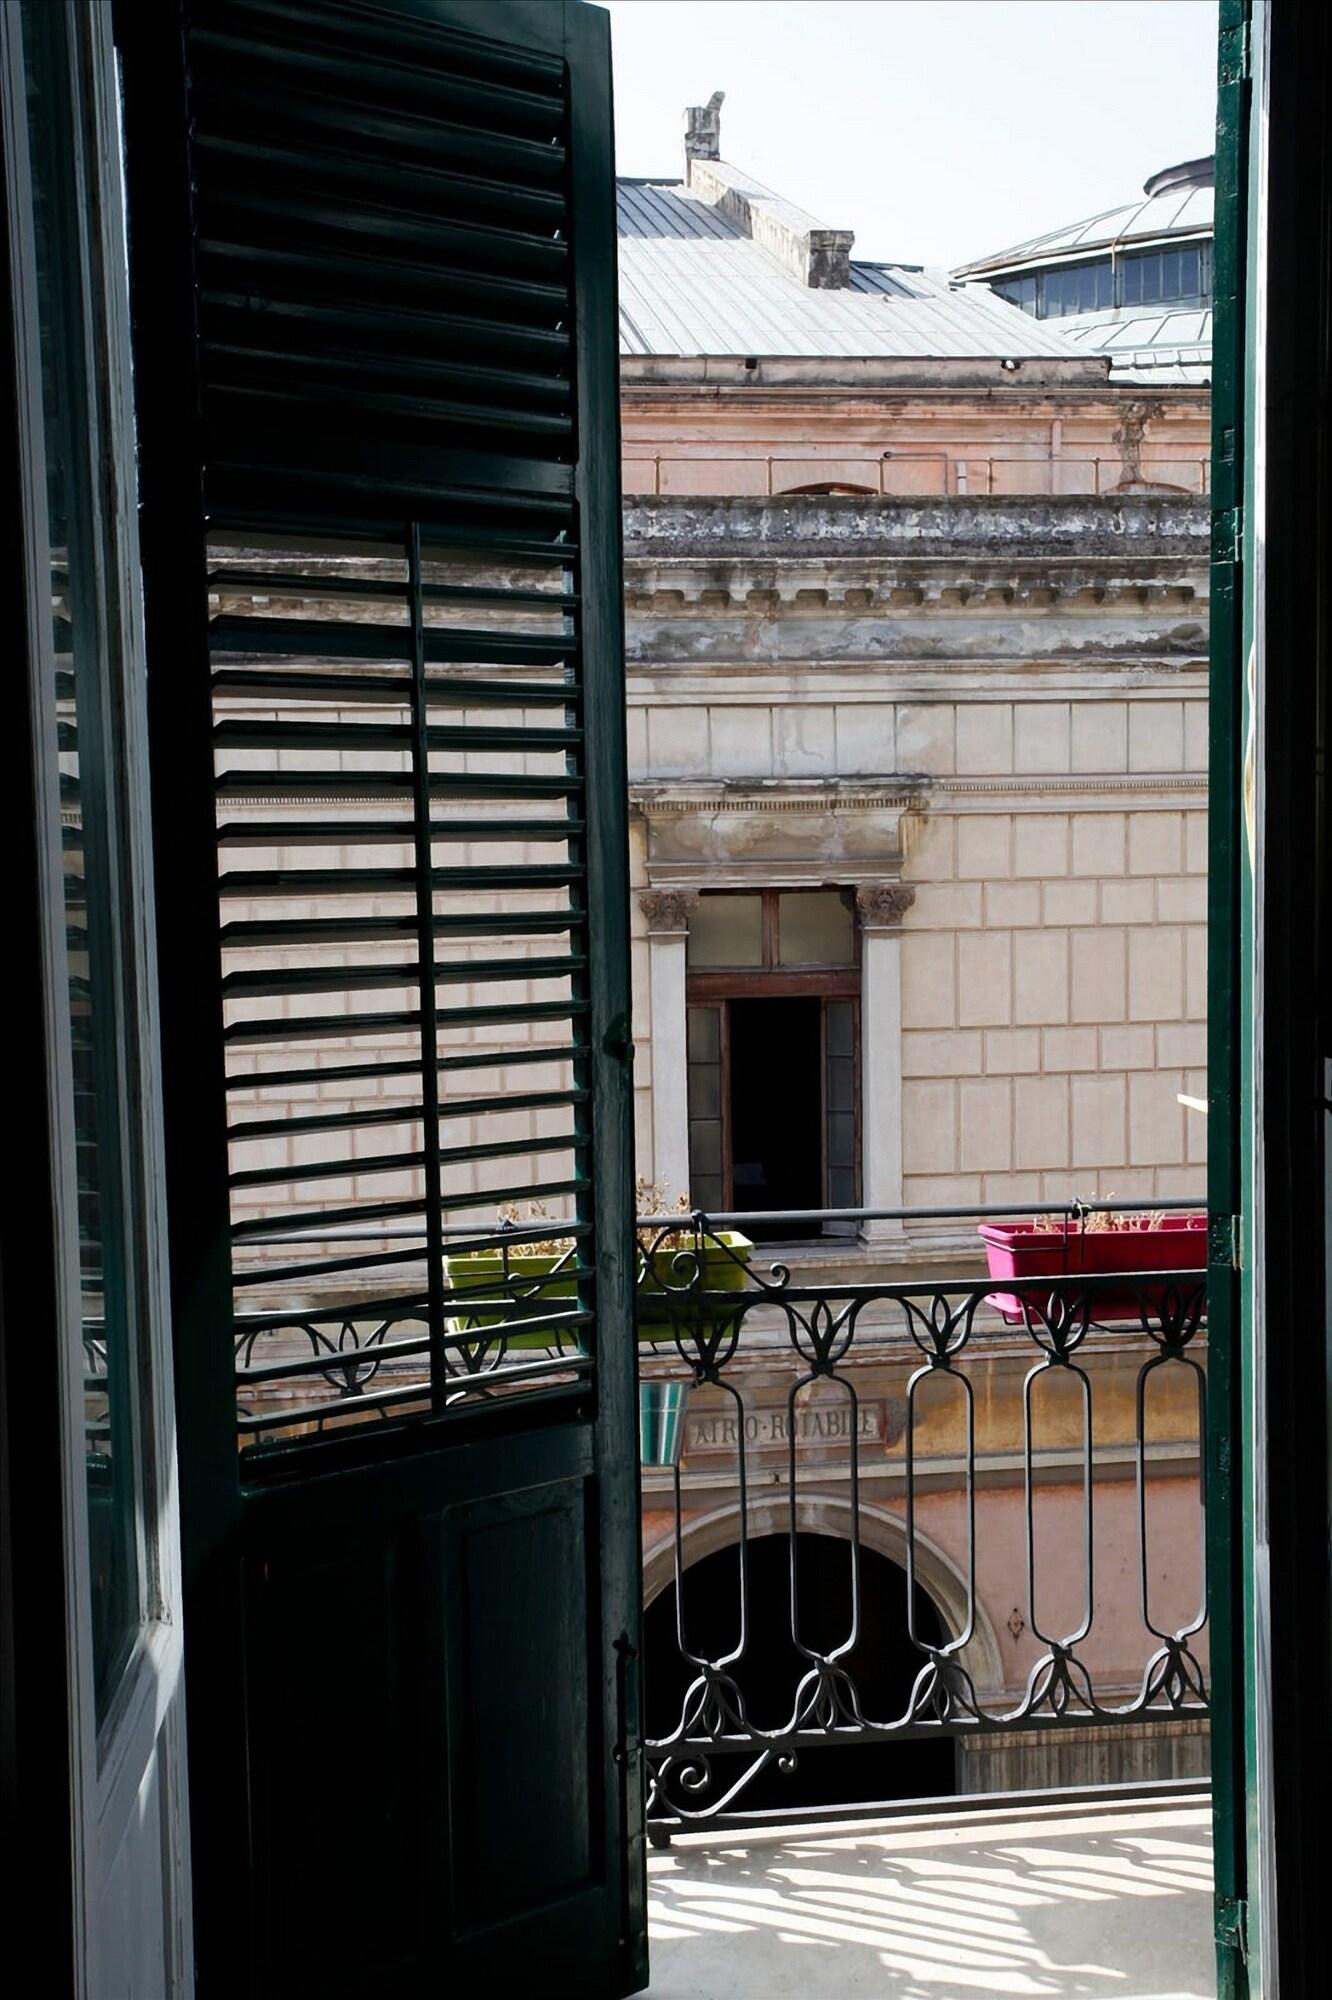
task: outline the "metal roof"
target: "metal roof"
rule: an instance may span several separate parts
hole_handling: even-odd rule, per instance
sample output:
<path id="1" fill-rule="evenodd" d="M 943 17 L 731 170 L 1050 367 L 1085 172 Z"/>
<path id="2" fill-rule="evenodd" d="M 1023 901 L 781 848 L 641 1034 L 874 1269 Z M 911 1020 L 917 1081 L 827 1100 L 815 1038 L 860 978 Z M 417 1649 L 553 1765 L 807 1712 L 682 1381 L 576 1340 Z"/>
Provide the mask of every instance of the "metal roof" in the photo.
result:
<path id="1" fill-rule="evenodd" d="M 945 273 L 883 263 L 853 264 L 850 287 L 820 290 L 804 285 L 744 230 L 678 182 L 619 181 L 620 350 L 626 355 L 804 357 L 1087 359 L 1087 349 L 1075 346 L 1054 322 L 1039 322 L 979 285 L 954 286 Z"/>
<path id="2" fill-rule="evenodd" d="M 1065 318 L 1058 322 L 1067 338 L 1079 346 L 1082 352 L 1104 355 L 1111 361 L 1112 380 L 1152 384 L 1175 383 L 1205 385 L 1211 381 L 1212 341 L 1212 312 L 1210 308 L 1162 308 Z"/>
<path id="3" fill-rule="evenodd" d="M 1205 158 L 1181 163 L 1149 179 L 1142 198 L 960 267 L 953 276 L 988 282 L 1129 247 L 1140 250 L 1154 243 L 1212 239 L 1214 220 L 1213 160 Z M 1056 320 L 1065 337 L 1084 354 L 1100 354 L 1111 362 L 1111 380 L 1158 385 L 1170 383 L 1204 385 L 1211 379 L 1212 314 L 1209 309 L 1186 305 L 1114 307 Z"/>
<path id="4" fill-rule="evenodd" d="M 954 275 L 961 277 L 994 276 L 1061 261 L 1128 244 L 1141 247 L 1151 240 L 1186 237 L 1211 237 L 1214 225 L 1214 187 L 1195 185 L 1165 189 L 1090 218 L 1044 234 L 1013 247 L 960 266 Z"/>

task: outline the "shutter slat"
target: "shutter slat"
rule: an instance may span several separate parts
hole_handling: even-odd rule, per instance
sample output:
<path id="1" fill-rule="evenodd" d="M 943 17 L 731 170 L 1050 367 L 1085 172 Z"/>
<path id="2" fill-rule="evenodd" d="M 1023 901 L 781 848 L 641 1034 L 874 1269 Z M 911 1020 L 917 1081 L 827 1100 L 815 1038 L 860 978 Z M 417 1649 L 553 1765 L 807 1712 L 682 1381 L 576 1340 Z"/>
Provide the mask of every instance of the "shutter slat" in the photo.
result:
<path id="1" fill-rule="evenodd" d="M 411 838 L 411 827 L 402 821 L 358 821 L 350 819 L 265 821 L 261 820 L 225 822 L 218 827 L 219 844 L 270 846 L 285 843 L 297 846 L 403 844 Z M 475 819 L 431 820 L 429 830 L 432 843 L 452 841 L 475 843 L 522 840 L 542 845 L 576 838 L 585 830 L 583 822 L 571 819 Z"/>
<path id="2" fill-rule="evenodd" d="M 277 1119 L 254 1119 L 237 1121 L 228 1127 L 228 1139 L 235 1144 L 276 1135 L 295 1136 L 318 1131 L 421 1122 L 424 1110 L 420 1104 L 376 1108 L 340 1114 L 316 1114 L 302 1118 L 288 1116 Z M 538 1109 L 546 1110 L 585 1103 L 589 1094 L 584 1090 L 505 1094 L 448 1101 L 444 1115 L 450 1119 Z"/>
<path id="3" fill-rule="evenodd" d="M 292 967 L 272 971 L 234 972 L 222 975 L 223 994 L 234 999 L 336 991 L 359 992 L 413 985 L 419 972 L 416 960 L 403 964 L 366 966 L 340 965 Z M 489 984 L 507 981 L 539 982 L 572 976 L 586 968 L 586 960 L 580 954 L 549 958 L 465 959 L 434 963 L 433 972 L 435 985 L 471 983 Z"/>
<path id="4" fill-rule="evenodd" d="M 300 1090 L 318 1084 L 334 1091 L 368 1080 L 421 1074 L 419 1061 L 388 1061 L 335 1064 L 277 1070 L 250 1070 L 233 1072 L 228 1079 L 228 1091 L 259 1091 L 265 1089 L 294 1088 Z M 586 1044 L 576 1043 L 557 1045 L 543 1042 L 520 1048 L 498 1051 L 483 1045 L 470 1052 L 441 1059 L 436 1066 L 441 1075 L 480 1068 L 511 1067 L 537 1063 L 559 1065 L 585 1062 L 590 1053 Z"/>

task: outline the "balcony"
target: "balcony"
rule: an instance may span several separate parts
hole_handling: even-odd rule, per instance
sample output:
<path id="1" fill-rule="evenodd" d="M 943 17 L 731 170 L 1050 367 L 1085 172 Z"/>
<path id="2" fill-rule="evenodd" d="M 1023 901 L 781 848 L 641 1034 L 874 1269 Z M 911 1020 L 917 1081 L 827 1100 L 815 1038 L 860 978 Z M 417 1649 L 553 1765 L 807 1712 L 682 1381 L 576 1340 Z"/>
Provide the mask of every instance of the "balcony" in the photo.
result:
<path id="1" fill-rule="evenodd" d="M 673 1434 L 647 1452 L 642 1478 L 648 1827 L 656 1844 L 691 1830 L 733 1830 L 872 1810 L 914 1799 L 1204 1782 L 1207 1770 L 1207 1608 L 1205 1582 L 1206 1281 L 1202 1268 L 1110 1270 L 1098 1228 L 1117 1214 L 1108 1204 L 1049 1211 L 1064 1270 L 995 1283 L 978 1262 L 932 1246 L 966 1240 L 977 1215 L 893 1213 L 916 1258 L 868 1265 L 860 1245 L 818 1232 L 886 1219 L 856 1210 L 776 1218 L 793 1247 L 751 1245 L 743 1230 L 774 1217 L 663 1215 L 639 1223 L 639 1346 L 644 1395 L 678 1403 Z M 413 1411 L 425 1401 L 427 1359 L 412 1298 L 391 1315 L 376 1300 L 326 1316 L 310 1298 L 296 1311 L 259 1298 L 236 1323 L 242 1436 L 279 1437 Z M 447 1364 L 458 1402 L 549 1384 L 578 1390 L 591 1300 L 576 1235 L 550 1222 L 490 1233 L 499 1247 L 474 1255 L 475 1228 L 449 1257 Z"/>
<path id="2" fill-rule="evenodd" d="M 974 1212 L 654 1216 L 639 1221 L 639 1356 L 646 1406 L 643 1482 L 645 1763 L 655 1995 L 1009 1994 L 1203 1996 L 1211 1990 L 1207 1607 L 1205 1585 L 1206 1277 L 1196 1257 L 1189 1267 L 1114 1269 L 1105 1228 L 1118 1214 L 1106 1204 L 1049 1212 L 1064 1268 L 1000 1281 L 983 1273 Z M 577 1235 L 549 1222 L 502 1229 L 483 1253 L 462 1233 L 449 1258 L 449 1369 L 461 1401 L 546 1379 L 576 1387 L 589 1309 Z M 338 1339 L 307 1305 L 299 1321 L 261 1309 L 267 1360 L 241 1324 L 240 1393 L 250 1435 L 289 1435 L 292 1417 L 323 1427 L 411 1409 L 425 1391 L 420 1349 L 375 1308 L 341 1313 Z M 894 1223 L 890 1254 L 857 1240 L 864 1223 Z M 778 1227 L 785 1244 L 749 1240 Z"/>
<path id="3" fill-rule="evenodd" d="M 649 1831 L 658 1842 L 693 1827 L 752 1827 L 911 1797 L 1201 1779 L 1206 1771 L 1206 1607 L 1201 1441 L 1205 1432 L 1206 1287 L 1197 1232 L 1179 1270 L 1113 1271 L 1133 1236 L 1111 1232 L 1082 1210 L 1062 1238 L 1064 1270 L 997 1283 L 978 1274 L 798 1279 L 796 1251 L 762 1259 L 736 1236 L 749 1218 L 662 1217 L 642 1226 L 641 1322 L 645 1408 L 672 1411 L 646 1458 L 643 1506 Z"/>
<path id="4" fill-rule="evenodd" d="M 1201 1268 L 1114 1274 L 1080 1210 L 1067 1273 L 998 1286 L 976 1274 L 812 1280 L 808 1251 L 740 1252 L 735 1235 L 752 1218 L 655 1218 L 644 1234 L 644 1407 L 658 1418 L 644 1467 L 645 1655 L 653 1995 L 802 1996 L 1114 1995 L 1200 2000 L 1214 1992 L 1201 1445 L 1205 1427 L 1206 1291 Z M 911 1794 L 971 1794 L 967 1810 Z M 793 1237 L 828 1222 L 790 1219 Z M 946 1237 L 962 1217 L 929 1217 Z"/>
<path id="5" fill-rule="evenodd" d="M 1160 1805 L 1114 1803 L 962 1813 L 809 1833 L 774 1832 L 724 1837 L 691 1834 L 649 1862 L 649 1919 L 653 1972 L 650 2000 L 926 2000 L 997 2000 L 997 1996 L 1104 1996 L 1118 2000 L 1209 2000 L 1216 1990 L 1212 1939 L 1210 1813 L 1205 1797 Z"/>

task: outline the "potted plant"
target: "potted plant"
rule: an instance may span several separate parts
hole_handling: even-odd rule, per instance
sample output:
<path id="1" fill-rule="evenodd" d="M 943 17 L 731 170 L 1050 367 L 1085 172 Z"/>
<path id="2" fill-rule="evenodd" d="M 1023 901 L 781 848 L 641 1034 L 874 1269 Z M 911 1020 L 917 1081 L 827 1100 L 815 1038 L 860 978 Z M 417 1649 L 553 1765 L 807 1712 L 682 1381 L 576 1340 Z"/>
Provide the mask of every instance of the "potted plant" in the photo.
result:
<path id="1" fill-rule="evenodd" d="M 753 1243 L 738 1231 L 708 1232 L 700 1246 L 686 1194 L 680 1196 L 673 1211 L 681 1217 L 679 1226 L 662 1225 L 638 1231 L 637 1314 L 639 1338 L 654 1342 L 672 1340 L 677 1326 L 687 1332 L 699 1326 L 698 1293 L 741 1290 Z M 544 1305 L 575 1296 L 577 1284 L 573 1237 L 556 1235 L 444 1256 L 444 1275 L 455 1305 L 468 1301 L 448 1323 L 451 1333 L 469 1333 L 537 1316 Z M 636 1209 L 639 1217 L 665 1213 L 662 1190 L 641 1180 L 636 1185 Z M 511 1347 L 545 1349 L 558 1343 L 559 1329 L 537 1329 L 509 1335 Z M 514 1205 L 500 1211 L 500 1228 L 525 1226 L 547 1220 L 543 1204 L 534 1201 L 523 1219 Z M 574 1328 L 571 1344 L 580 1345 Z"/>
<path id="2" fill-rule="evenodd" d="M 1206 1265 L 1207 1226 L 1205 1213 L 1149 1211 L 1092 1212 L 1077 1206 L 1065 1217 L 1039 1217 L 1020 1222 L 984 1222 L 979 1225 L 991 1278 L 1011 1280 L 1122 1273 L 1201 1271 Z M 1140 1321 L 1143 1310 L 1158 1306 L 1166 1286 L 1095 1290 L 1090 1293 L 1092 1317 L 1098 1321 Z M 1024 1322 L 1023 1295 L 1004 1290 L 990 1295 L 988 1300 L 1010 1324 Z M 1039 1292 L 1027 1292 L 1026 1299 L 1038 1308 L 1043 1302 Z"/>

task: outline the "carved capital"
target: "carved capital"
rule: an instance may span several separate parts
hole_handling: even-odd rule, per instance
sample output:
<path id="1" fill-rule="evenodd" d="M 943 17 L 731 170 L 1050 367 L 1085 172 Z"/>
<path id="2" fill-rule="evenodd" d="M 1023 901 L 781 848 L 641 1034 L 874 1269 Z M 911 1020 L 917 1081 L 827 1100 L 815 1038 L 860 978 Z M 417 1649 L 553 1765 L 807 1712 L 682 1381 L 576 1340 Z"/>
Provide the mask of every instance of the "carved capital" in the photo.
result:
<path id="1" fill-rule="evenodd" d="M 639 895 L 639 907 L 645 918 L 650 933 L 683 933 L 687 931 L 689 915 L 698 902 L 697 892 L 681 889 L 647 890 Z"/>
<path id="2" fill-rule="evenodd" d="M 898 881 L 860 884 L 856 890 L 856 903 L 862 929 L 894 929 L 899 927 L 906 912 L 914 903 L 916 894 L 914 886 Z"/>

